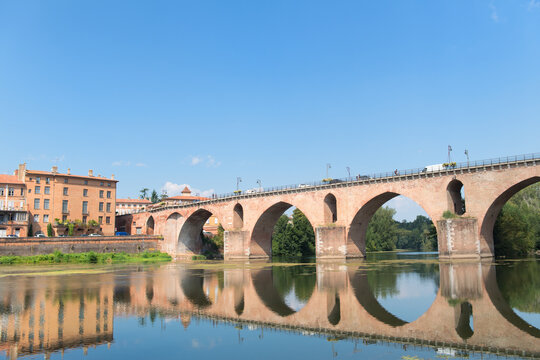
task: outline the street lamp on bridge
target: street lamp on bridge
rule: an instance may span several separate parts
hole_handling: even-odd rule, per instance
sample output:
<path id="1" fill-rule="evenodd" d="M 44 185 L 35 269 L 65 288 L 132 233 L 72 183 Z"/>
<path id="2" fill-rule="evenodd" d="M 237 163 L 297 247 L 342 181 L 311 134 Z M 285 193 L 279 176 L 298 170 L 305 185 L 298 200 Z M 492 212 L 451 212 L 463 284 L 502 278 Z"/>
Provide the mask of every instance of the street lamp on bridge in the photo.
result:
<path id="1" fill-rule="evenodd" d="M 464 154 L 466 155 L 467 159 L 467 167 L 469 167 L 469 153 L 467 149 L 465 149 Z"/>
<path id="2" fill-rule="evenodd" d="M 347 165 L 346 169 L 348 173 L 348 180 L 351 181 L 350 167 L 348 166 Z"/>
<path id="3" fill-rule="evenodd" d="M 241 177 L 237 177 L 237 192 L 239 192 L 239 183 L 242 182 L 242 178 Z"/>

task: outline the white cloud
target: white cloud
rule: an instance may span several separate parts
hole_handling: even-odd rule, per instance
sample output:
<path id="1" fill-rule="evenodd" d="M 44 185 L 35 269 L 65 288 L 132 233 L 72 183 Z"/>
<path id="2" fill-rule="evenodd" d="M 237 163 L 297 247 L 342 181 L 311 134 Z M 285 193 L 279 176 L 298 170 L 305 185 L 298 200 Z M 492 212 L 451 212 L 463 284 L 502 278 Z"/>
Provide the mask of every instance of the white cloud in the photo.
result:
<path id="1" fill-rule="evenodd" d="M 490 16 L 493 21 L 497 23 L 498 23 L 500 19 L 499 18 L 496 7 L 492 4 L 489 5 L 489 6 L 491 10 L 491 14 Z"/>
<path id="2" fill-rule="evenodd" d="M 147 164 L 139 162 L 140 163 L 136 163 L 135 166 L 138 167 L 147 167 Z"/>
<path id="3" fill-rule="evenodd" d="M 217 161 L 212 155 L 208 155 L 204 156 L 200 155 L 195 155 L 197 156 L 191 156 L 190 161 L 192 166 L 197 166 L 195 165 L 203 164 L 207 166 L 208 167 L 217 167 L 221 165 L 221 162 Z"/>
<path id="4" fill-rule="evenodd" d="M 540 1 L 538 0 L 530 0 L 528 4 L 528 10 L 532 10 L 536 8 L 540 8 Z"/>
<path id="5" fill-rule="evenodd" d="M 188 184 L 178 184 L 168 181 L 162 186 L 161 190 L 166 192 L 168 196 L 176 196 L 181 195 L 182 190 L 187 186 L 191 191 L 191 195 L 196 196 L 210 197 L 211 195 L 215 193 L 215 189 L 202 190 L 192 187 Z"/>

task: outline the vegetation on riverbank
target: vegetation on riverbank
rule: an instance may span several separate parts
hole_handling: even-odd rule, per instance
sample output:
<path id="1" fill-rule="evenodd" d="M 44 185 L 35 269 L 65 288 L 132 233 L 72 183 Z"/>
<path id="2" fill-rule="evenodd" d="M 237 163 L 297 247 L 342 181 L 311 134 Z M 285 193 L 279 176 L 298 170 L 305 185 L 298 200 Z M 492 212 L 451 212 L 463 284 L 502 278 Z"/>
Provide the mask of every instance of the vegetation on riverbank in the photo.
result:
<path id="1" fill-rule="evenodd" d="M 291 220 L 287 215 L 282 215 L 276 223 L 272 237 L 272 255 L 277 257 L 290 258 L 308 257 L 315 255 L 315 236 L 312 225 L 307 218 L 299 209 L 294 209 Z"/>
<path id="2" fill-rule="evenodd" d="M 494 231 L 495 252 L 497 256 L 523 256 L 540 249 L 540 182 L 522 190 L 516 194 L 505 204 L 498 217 L 495 224 Z"/>
<path id="3" fill-rule="evenodd" d="M 0 256 L 0 264 L 65 264 L 82 263 L 101 264 L 124 263 L 137 263 L 160 262 L 172 261 L 171 256 L 165 253 L 157 252 L 144 252 L 135 254 L 121 253 L 97 253 L 93 252 L 77 253 L 63 253 L 59 251 L 55 251 L 54 253 L 45 255 L 23 256 Z"/>

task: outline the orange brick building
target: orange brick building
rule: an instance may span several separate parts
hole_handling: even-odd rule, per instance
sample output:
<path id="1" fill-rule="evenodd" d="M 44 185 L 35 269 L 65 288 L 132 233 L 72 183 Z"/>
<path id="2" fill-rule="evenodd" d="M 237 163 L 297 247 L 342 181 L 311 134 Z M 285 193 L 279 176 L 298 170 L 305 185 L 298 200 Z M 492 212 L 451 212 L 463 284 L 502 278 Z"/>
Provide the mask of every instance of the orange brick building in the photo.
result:
<path id="1" fill-rule="evenodd" d="M 55 235 L 67 234 L 67 227 L 58 222 L 74 221 L 78 223 L 77 230 L 78 234 L 97 232 L 106 235 L 114 235 L 115 229 L 116 191 L 117 180 L 100 176 L 94 176 L 91 169 L 87 176 L 72 175 L 69 168 L 66 173 L 60 173 L 55 165 L 51 171 L 26 170 L 26 164 L 21 164 L 13 176 L 8 178 L 4 174 L 5 180 L 10 180 L 14 183 L 8 186 L 8 191 L 12 187 L 14 192 L 21 196 L 8 197 L 8 204 L 23 204 L 28 217 L 26 228 L 23 232 L 23 225 L 19 228 L 19 236 L 26 236 L 29 227 L 31 226 L 33 234 L 42 233 L 47 234 L 47 224 L 52 224 Z M 92 226 L 86 225 L 95 220 L 96 225 Z M 15 231 L 6 228 L 6 236 L 8 230 Z"/>

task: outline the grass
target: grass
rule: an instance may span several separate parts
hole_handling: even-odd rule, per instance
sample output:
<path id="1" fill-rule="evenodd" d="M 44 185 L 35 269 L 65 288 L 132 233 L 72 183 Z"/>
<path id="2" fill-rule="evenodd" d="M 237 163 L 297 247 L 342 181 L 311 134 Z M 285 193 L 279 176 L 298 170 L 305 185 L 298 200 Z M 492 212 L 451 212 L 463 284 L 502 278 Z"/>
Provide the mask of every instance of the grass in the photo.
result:
<path id="1" fill-rule="evenodd" d="M 93 252 L 77 253 L 70 253 L 66 254 L 56 250 L 53 254 L 26 256 L 0 256 L 0 264 L 10 265 L 17 264 L 79 264 L 83 263 L 96 264 L 129 263 L 138 263 L 161 262 L 171 261 L 173 259 L 168 254 L 159 252 L 145 252 L 134 254 L 122 253 L 97 253 Z"/>

